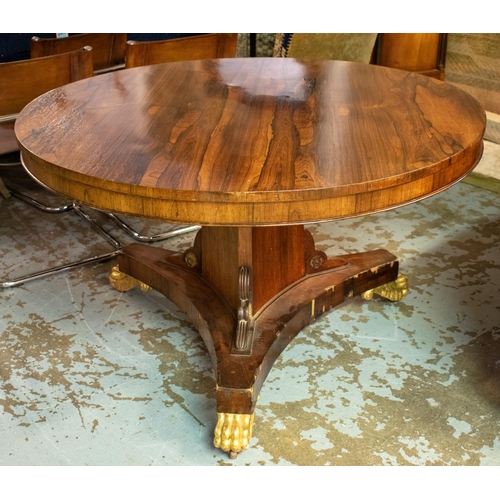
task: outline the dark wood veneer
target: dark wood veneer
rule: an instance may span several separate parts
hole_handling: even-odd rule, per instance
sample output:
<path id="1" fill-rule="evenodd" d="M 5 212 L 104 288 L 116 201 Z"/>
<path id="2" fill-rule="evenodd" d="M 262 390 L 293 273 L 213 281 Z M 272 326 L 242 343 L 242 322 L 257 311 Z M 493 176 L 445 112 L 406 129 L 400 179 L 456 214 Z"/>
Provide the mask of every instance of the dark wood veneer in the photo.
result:
<path id="1" fill-rule="evenodd" d="M 250 58 L 171 63 L 132 69 L 90 79 L 57 89 L 31 103 L 15 126 L 30 168 L 38 178 L 63 193 L 105 210 L 163 218 L 172 222 L 217 225 L 288 224 L 366 214 L 408 203 L 426 196 L 466 175 L 481 157 L 485 117 L 476 100 L 451 85 L 422 76 L 388 68 L 337 61 L 309 62 L 278 58 L 260 59 Z M 58 139 L 42 143 L 47 122 Z"/>

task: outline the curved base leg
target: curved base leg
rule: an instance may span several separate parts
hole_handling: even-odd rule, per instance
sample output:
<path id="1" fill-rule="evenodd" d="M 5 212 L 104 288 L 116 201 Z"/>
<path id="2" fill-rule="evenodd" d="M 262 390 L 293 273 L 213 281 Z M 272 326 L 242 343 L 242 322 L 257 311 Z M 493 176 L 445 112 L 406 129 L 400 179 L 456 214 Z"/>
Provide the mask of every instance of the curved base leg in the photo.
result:
<path id="1" fill-rule="evenodd" d="M 408 293 L 406 279 L 398 275 L 398 261 L 393 255 L 384 250 L 345 255 L 330 259 L 320 252 L 311 250 L 309 233 L 297 228 L 279 230 L 280 239 L 283 235 L 286 243 L 271 243 L 275 253 L 254 251 L 265 242 L 272 240 L 274 228 L 267 229 L 237 228 L 233 234 L 226 229 L 209 228 L 205 233 L 197 236 L 194 246 L 183 254 L 140 244 L 133 244 L 124 248 L 118 258 L 118 268 L 113 269 L 110 281 L 121 292 L 139 285 L 143 289 L 154 288 L 183 310 L 201 334 L 210 354 L 215 374 L 218 421 L 215 429 L 214 445 L 234 456 L 249 446 L 252 435 L 254 409 L 261 387 L 278 356 L 303 328 L 347 299 L 359 295 L 369 298 L 375 293 L 385 294 L 390 300 L 400 299 Z M 221 242 L 225 236 L 229 242 L 226 247 Z"/>

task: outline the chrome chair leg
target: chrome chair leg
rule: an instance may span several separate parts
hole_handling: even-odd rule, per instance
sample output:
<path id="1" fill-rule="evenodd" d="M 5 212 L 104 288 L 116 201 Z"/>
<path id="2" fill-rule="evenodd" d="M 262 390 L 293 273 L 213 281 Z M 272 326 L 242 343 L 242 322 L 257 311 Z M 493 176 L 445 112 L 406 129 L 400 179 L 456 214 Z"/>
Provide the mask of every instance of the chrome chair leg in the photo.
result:
<path id="1" fill-rule="evenodd" d="M 119 217 L 112 213 L 107 213 L 107 216 L 113 220 L 117 225 L 133 238 L 138 241 L 143 242 L 148 242 L 148 243 L 160 241 L 171 237 L 180 235 L 182 234 L 200 229 L 200 226 L 184 226 L 167 232 L 154 235 L 150 236 L 142 235 L 136 231 L 129 225 Z"/>
<path id="2" fill-rule="evenodd" d="M 78 215 L 88 222 L 94 230 L 95 230 L 115 248 L 113 251 L 96 256 L 62 265 L 53 267 L 49 269 L 29 274 L 18 278 L 0 282 L 0 288 L 8 288 L 18 286 L 30 281 L 89 264 L 107 260 L 116 256 L 121 251 L 121 245 L 111 234 L 106 231 L 99 225 L 87 214 L 83 211 L 80 205 L 74 202 L 64 205 L 53 207 L 44 204 L 12 188 L 7 188 L 8 192 L 13 196 L 21 200 L 34 207 L 47 213 L 60 213 L 73 210 Z M 201 226 L 185 226 L 163 233 L 151 236 L 141 235 L 119 217 L 111 213 L 107 213 L 108 217 L 133 238 L 139 241 L 146 242 L 153 242 L 160 241 L 175 236 L 199 229 Z M 36 182 L 49 191 L 54 192 L 52 189 L 45 185 L 37 179 L 25 168 L 26 171 Z M 25 167 L 21 155 L 19 163 Z M 9 165 L 14 165 L 14 163 L 9 163 Z"/>
<path id="3" fill-rule="evenodd" d="M 10 194 L 16 197 L 33 206 L 38 209 L 48 213 L 60 213 L 69 211 L 74 209 L 74 204 L 72 203 L 55 207 L 48 206 L 18 191 L 8 187 Z"/>
<path id="4" fill-rule="evenodd" d="M 48 213 L 56 213 L 65 212 L 73 209 L 73 203 L 56 207 L 48 206 L 10 187 L 6 186 L 2 183 L 9 195 L 8 197 L 12 195 L 33 206 L 38 209 Z M 0 167 L 19 166 L 23 165 L 21 159 L 18 161 L 0 162 Z M 30 175 L 34 180 L 34 177 Z"/>
<path id="5" fill-rule="evenodd" d="M 75 212 L 78 215 L 90 224 L 92 228 L 98 232 L 103 238 L 115 248 L 113 251 L 92 257 L 62 265 L 53 267 L 45 270 L 33 273 L 13 279 L 2 282 L 0 282 L 0 288 L 8 288 L 20 285 L 30 281 L 55 274 L 61 272 L 79 267 L 89 264 L 107 260 L 116 256 L 121 249 L 121 245 L 117 240 L 94 221 L 88 214 L 84 212 L 78 204 L 73 203 L 71 207 Z"/>
<path id="6" fill-rule="evenodd" d="M 163 233 L 150 236 L 146 235 L 142 235 L 135 230 L 119 217 L 112 213 L 107 213 L 108 217 L 112 219 L 120 228 L 137 241 L 149 243 L 161 241 L 169 238 L 200 229 L 200 226 L 185 226 Z M 58 207 L 49 207 L 30 197 L 11 188 L 6 189 L 11 194 L 24 201 L 45 212 L 52 213 L 56 213 L 68 211 L 73 209 L 73 205 L 71 204 Z M 0 163 L 1 166 L 23 165 L 22 160 L 18 162 Z M 34 180 L 40 184 L 41 183 L 26 170 Z M 50 189 L 46 186 L 43 186 L 47 189 Z"/>
<path id="7" fill-rule="evenodd" d="M 0 161 L 0 167 L 4 167 L 17 166 L 21 165 L 21 163 L 20 161 L 4 162 Z"/>
<path id="8" fill-rule="evenodd" d="M 82 209 L 80 205 L 74 202 L 56 207 L 50 207 L 28 196 L 13 189 L 8 188 L 11 194 L 21 200 L 38 209 L 48 213 L 59 213 L 73 210 L 76 214 L 82 218 L 112 246 L 115 250 L 103 254 L 57 266 L 48 269 L 22 276 L 18 278 L 0 282 L 0 288 L 8 288 L 20 285 L 33 280 L 85 265 L 102 261 L 115 257 L 121 249 L 121 245 L 111 234 L 106 231 L 98 224 L 86 213 Z M 25 169 L 36 182 L 53 193 L 54 191 L 39 181 L 26 169 Z M 21 156 L 21 164 L 24 166 Z"/>

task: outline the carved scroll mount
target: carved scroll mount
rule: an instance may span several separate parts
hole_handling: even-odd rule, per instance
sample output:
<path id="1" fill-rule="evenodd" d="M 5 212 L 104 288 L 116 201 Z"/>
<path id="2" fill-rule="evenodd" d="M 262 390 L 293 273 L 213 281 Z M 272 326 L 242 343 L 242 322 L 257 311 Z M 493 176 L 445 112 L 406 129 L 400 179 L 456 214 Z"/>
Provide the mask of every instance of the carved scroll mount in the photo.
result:
<path id="1" fill-rule="evenodd" d="M 237 314 L 238 323 L 235 336 L 235 349 L 240 352 L 247 351 L 250 347 L 251 331 L 250 327 L 251 311 L 251 272 L 250 268 L 246 266 L 242 266 L 239 270 L 239 284 L 238 284 L 240 304 L 238 310 L 238 316 Z"/>
<path id="2" fill-rule="evenodd" d="M 203 229 L 199 229 L 197 233 L 193 242 L 193 246 L 185 251 L 183 256 L 184 262 L 188 268 L 193 269 L 191 270 L 201 271 L 201 261 L 202 263 L 201 254 L 201 236 Z"/>

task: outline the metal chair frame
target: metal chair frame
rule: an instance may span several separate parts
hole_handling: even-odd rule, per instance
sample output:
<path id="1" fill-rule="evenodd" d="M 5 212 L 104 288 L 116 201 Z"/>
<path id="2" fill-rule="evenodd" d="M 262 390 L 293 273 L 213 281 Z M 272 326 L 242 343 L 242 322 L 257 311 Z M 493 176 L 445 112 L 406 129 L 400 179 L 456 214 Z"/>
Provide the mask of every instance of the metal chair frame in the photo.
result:
<path id="1" fill-rule="evenodd" d="M 176 236 L 190 232 L 200 229 L 200 226 L 185 226 L 163 233 L 158 234 L 151 236 L 142 235 L 136 231 L 122 219 L 115 214 L 111 213 L 105 214 L 111 219 L 123 230 L 130 236 L 136 240 L 142 242 L 151 243 L 160 241 Z"/>
<path id="2" fill-rule="evenodd" d="M 36 200 L 5 185 L 3 180 L 0 178 L 0 194 L 7 198 L 11 195 L 36 208 L 37 209 L 47 213 L 60 213 L 73 210 L 74 212 L 85 220 L 115 248 L 115 250 L 101 255 L 65 264 L 17 278 L 0 282 L 0 288 L 6 288 L 20 285 L 32 280 L 91 263 L 97 262 L 111 258 L 118 254 L 121 248 L 121 244 L 112 236 L 94 221 L 83 211 L 78 203 L 74 202 L 68 204 L 55 207 L 48 206 Z M 108 217 L 114 221 L 118 226 L 133 238 L 138 241 L 150 243 L 159 241 L 188 232 L 196 230 L 200 226 L 190 226 L 178 228 L 168 232 L 150 236 L 140 234 L 129 225 L 113 213 L 107 213 Z M 39 184 L 49 191 L 55 192 L 32 176 L 25 166 L 20 155 L 20 161 L 4 163 L 0 161 L 0 166 L 16 166 L 21 164 L 29 175 Z M 0 122 L 14 122 L 19 114 L 15 113 L 6 115 L 0 116 Z M 87 52 L 91 50 L 88 46 L 82 49 Z"/>
<path id="3" fill-rule="evenodd" d="M 10 194 L 37 209 L 47 213 L 60 213 L 67 212 L 72 210 L 87 222 L 103 237 L 115 248 L 115 250 L 104 254 L 58 266 L 52 268 L 5 281 L 0 282 L 0 288 L 8 288 L 20 285 L 39 278 L 49 276 L 57 273 L 89 264 L 107 260 L 116 256 L 122 248 L 121 244 L 113 236 L 94 221 L 89 215 L 84 212 L 79 204 L 74 202 L 55 207 L 48 206 L 10 187 L 6 186 Z M 199 226 L 187 226 L 151 236 L 146 236 L 140 234 L 124 221 L 113 213 L 106 213 L 106 215 L 118 225 L 124 231 L 137 241 L 151 243 L 160 241 L 199 229 Z M 49 191 L 57 194 L 56 192 L 37 179 L 27 170 L 21 156 L 19 162 L 5 163 L 0 163 L 0 165 L 22 165 L 27 173 L 40 185 Z"/>
<path id="4" fill-rule="evenodd" d="M 111 234 L 106 231 L 91 218 L 87 213 L 83 211 L 80 205 L 74 202 L 56 207 L 50 207 L 30 197 L 11 188 L 8 189 L 11 195 L 40 210 L 47 213 L 58 213 L 67 212 L 72 210 L 84 220 L 110 244 L 116 249 L 112 251 L 96 256 L 72 262 L 12 279 L 0 282 L 0 288 L 8 288 L 21 285 L 27 282 L 43 277 L 49 276 L 57 273 L 89 264 L 107 260 L 117 255 L 121 249 L 121 244 Z M 36 182 L 49 191 L 54 192 L 53 190 L 34 177 L 26 168 L 20 155 L 20 162 L 28 173 Z"/>

